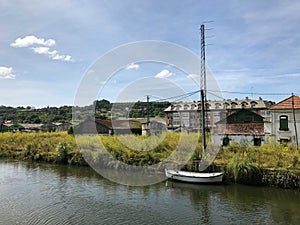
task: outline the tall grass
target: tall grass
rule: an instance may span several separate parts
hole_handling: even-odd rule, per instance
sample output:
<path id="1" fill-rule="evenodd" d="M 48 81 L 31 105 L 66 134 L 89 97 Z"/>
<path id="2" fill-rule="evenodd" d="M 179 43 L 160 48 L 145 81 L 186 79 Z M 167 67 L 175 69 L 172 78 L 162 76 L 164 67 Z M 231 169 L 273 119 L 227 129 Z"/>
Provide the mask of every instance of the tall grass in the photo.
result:
<path id="1" fill-rule="evenodd" d="M 63 149 L 62 143 L 66 144 L 67 163 L 80 165 L 85 164 L 82 156 L 90 162 L 107 162 L 114 159 L 129 165 L 139 166 L 143 165 L 153 165 L 163 161 L 171 161 L 185 166 L 187 170 L 197 171 L 197 164 L 193 161 L 202 160 L 213 160 L 209 158 L 214 155 L 214 151 L 209 152 L 209 154 L 203 155 L 202 150 L 201 135 L 194 133 L 165 133 L 160 136 L 152 136 L 148 137 L 131 135 L 111 136 L 79 137 L 75 137 L 64 132 L 42 133 L 8 133 L 0 133 L 0 157 L 5 157 L 16 158 L 24 160 L 30 160 L 52 162 L 62 162 L 66 163 L 66 161 L 61 159 L 59 148 Z M 233 143 L 229 146 L 219 151 L 214 163 L 218 165 L 225 165 L 238 180 L 239 173 L 245 174 L 249 174 L 256 168 L 260 169 L 269 168 L 291 170 L 300 170 L 300 150 L 290 145 L 280 145 L 279 143 L 272 142 L 259 146 L 244 147 L 237 143 Z M 207 149 L 211 148 L 210 142 Z"/>
<path id="2" fill-rule="evenodd" d="M 261 170 L 264 169 L 289 170 L 300 170 L 300 165 L 299 161 L 300 157 L 300 150 L 291 145 L 283 145 L 273 142 L 260 146 L 256 146 L 244 147 L 237 143 L 233 143 L 229 146 L 220 151 L 215 161 L 218 165 L 219 164 L 225 165 L 225 169 L 227 173 L 232 174 L 235 181 L 241 181 L 245 183 L 249 182 L 253 184 L 261 175 Z"/>
<path id="3" fill-rule="evenodd" d="M 4 157 L 15 158 L 25 160 L 29 160 L 51 162 L 59 162 L 60 157 L 57 150 L 58 146 L 62 143 L 66 143 L 68 147 L 68 152 L 69 156 L 70 164 L 79 164 L 83 162 L 80 158 L 80 153 L 73 136 L 69 135 L 65 132 L 41 133 L 14 133 L 6 132 L 4 133 L 0 133 L 0 157 Z"/>

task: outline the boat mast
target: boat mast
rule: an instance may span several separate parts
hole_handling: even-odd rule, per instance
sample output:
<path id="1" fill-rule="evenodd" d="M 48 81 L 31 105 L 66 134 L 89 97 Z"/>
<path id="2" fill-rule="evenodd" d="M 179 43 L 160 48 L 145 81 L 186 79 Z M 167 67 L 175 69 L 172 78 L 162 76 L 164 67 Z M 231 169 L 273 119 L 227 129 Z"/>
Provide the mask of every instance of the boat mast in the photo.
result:
<path id="1" fill-rule="evenodd" d="M 204 25 L 203 23 L 200 27 L 201 35 L 201 75 L 200 82 L 201 86 L 200 88 L 201 98 L 201 102 L 202 126 L 202 140 L 203 150 L 205 153 L 206 147 L 206 123 L 205 119 L 206 115 L 205 111 L 206 95 L 206 77 L 205 58 L 205 42 Z"/>

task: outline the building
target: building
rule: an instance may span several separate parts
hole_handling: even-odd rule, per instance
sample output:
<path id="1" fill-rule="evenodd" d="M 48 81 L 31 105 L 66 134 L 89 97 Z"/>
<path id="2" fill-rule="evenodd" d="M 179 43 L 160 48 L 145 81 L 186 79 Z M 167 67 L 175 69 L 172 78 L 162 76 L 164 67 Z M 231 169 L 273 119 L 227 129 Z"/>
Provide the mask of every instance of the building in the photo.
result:
<path id="1" fill-rule="evenodd" d="M 300 97 L 293 95 L 289 97 L 272 106 L 270 109 L 271 115 L 271 122 L 272 120 L 271 127 L 271 134 L 275 139 L 276 141 L 285 142 L 290 142 L 294 144 L 300 143 L 299 130 L 300 132 Z"/>
<path id="2" fill-rule="evenodd" d="M 117 134 L 115 135 L 128 134 L 136 134 L 141 135 L 142 133 L 142 129 L 141 124 L 139 121 L 129 120 L 110 120 L 106 119 L 104 120 L 98 119 L 94 120 L 92 119 L 88 119 L 75 126 L 75 134 L 94 135 L 110 135 Z"/>
<path id="3" fill-rule="evenodd" d="M 216 126 L 213 128 L 211 137 L 212 143 L 218 145 L 227 146 L 231 142 L 235 142 L 239 143 L 244 146 L 249 146 L 251 145 L 260 146 L 265 139 L 265 134 L 264 117 L 248 109 L 241 109 L 231 114 L 225 118 L 216 123 Z"/>
<path id="4" fill-rule="evenodd" d="M 56 129 L 57 125 L 51 122 L 47 122 L 47 123 L 42 124 L 42 126 L 40 126 L 41 131 L 48 132 L 52 132 L 56 131 Z"/>
<path id="5" fill-rule="evenodd" d="M 229 115 L 242 109 L 248 109 L 259 115 L 263 117 L 265 121 L 270 121 L 271 119 L 269 108 L 275 103 L 271 101 L 264 100 L 260 98 L 258 100 L 254 100 L 249 98 L 246 98 L 242 100 L 236 100 L 208 101 L 206 104 L 206 122 L 208 129 L 214 128 L 216 123 L 225 118 Z M 198 131 L 202 128 L 201 119 L 201 102 L 192 102 L 190 103 L 174 103 L 164 110 L 166 114 L 166 126 L 168 130 L 174 130 Z"/>
<path id="6" fill-rule="evenodd" d="M 142 127 L 142 135 L 161 135 L 165 130 L 166 132 L 166 126 L 164 122 L 159 119 L 153 119 L 153 118 L 148 122 L 147 120 L 143 120 L 141 121 Z"/>
<path id="7" fill-rule="evenodd" d="M 67 131 L 72 125 L 73 124 L 69 122 L 65 122 L 63 123 L 57 123 L 56 126 L 56 131 L 55 129 L 56 132 L 63 131 Z"/>

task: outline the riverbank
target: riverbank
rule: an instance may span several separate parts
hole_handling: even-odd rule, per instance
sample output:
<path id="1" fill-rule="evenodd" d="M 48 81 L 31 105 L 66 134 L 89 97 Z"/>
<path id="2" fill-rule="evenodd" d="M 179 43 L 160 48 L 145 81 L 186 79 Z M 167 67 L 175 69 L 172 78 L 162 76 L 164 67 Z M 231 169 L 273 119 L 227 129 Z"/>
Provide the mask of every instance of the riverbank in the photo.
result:
<path id="1" fill-rule="evenodd" d="M 73 136 L 69 135 L 65 132 L 57 132 L 49 133 L 51 132 L 29 133 L 14 133 L 6 132 L 4 133 L 0 133 L 0 158 L 11 158 L 20 160 L 24 160 L 40 162 L 54 163 L 74 165 L 87 165 L 80 152 L 78 148 L 75 140 Z"/>
<path id="2" fill-rule="evenodd" d="M 225 172 L 224 178 L 225 182 L 232 182 L 250 185 L 258 185 L 275 186 L 283 188 L 300 188 L 300 151 L 288 145 L 280 145 L 275 143 L 271 143 L 256 147 L 244 147 L 236 143 L 234 143 L 228 147 L 220 150 L 213 163 L 216 167 Z M 53 133 L 0 133 L 0 158 L 11 158 L 22 160 L 83 166 L 88 165 L 84 159 L 74 137 L 64 132 L 57 132 Z M 152 165 L 162 161 L 169 157 L 177 147 L 180 139 L 180 134 L 170 133 L 166 133 L 164 138 L 154 136 L 150 138 L 130 135 L 122 137 L 118 136 L 96 137 L 101 139 L 106 151 L 112 156 L 126 165 L 143 166 Z M 90 158 L 96 163 L 107 165 L 103 156 L 102 152 L 89 150 Z M 192 155 L 191 160 L 199 160 L 200 156 L 201 142 L 197 143 L 195 153 Z M 92 149 L 93 145 L 88 139 L 81 141 L 81 146 L 85 149 Z M 188 140 L 197 139 L 201 140 L 197 134 L 184 134 Z M 195 164 L 191 163 L 184 167 L 190 170 L 195 169 Z M 188 143 L 183 143 L 184 148 L 188 149 Z M 130 148 L 130 143 L 134 145 L 134 149 Z M 143 140 L 143 142 L 134 142 L 137 140 Z M 120 138 L 123 140 L 121 144 Z"/>
<path id="3" fill-rule="evenodd" d="M 219 152 L 214 162 L 215 164 L 220 166 L 225 173 L 225 181 L 250 185 L 265 186 L 274 186 L 284 188 L 300 188 L 300 150 L 290 145 L 283 145 L 273 142 L 260 146 L 255 146 L 245 147 L 235 143 L 224 149 Z"/>

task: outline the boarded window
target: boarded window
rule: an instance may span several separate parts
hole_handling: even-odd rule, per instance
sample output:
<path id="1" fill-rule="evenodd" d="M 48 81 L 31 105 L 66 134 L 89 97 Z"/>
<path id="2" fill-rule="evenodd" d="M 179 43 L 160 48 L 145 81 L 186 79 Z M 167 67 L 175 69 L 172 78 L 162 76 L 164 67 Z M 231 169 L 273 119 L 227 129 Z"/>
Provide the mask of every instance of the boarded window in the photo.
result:
<path id="1" fill-rule="evenodd" d="M 286 131 L 288 131 L 289 130 L 288 125 L 288 116 L 280 116 L 280 125 L 279 130 Z"/>

